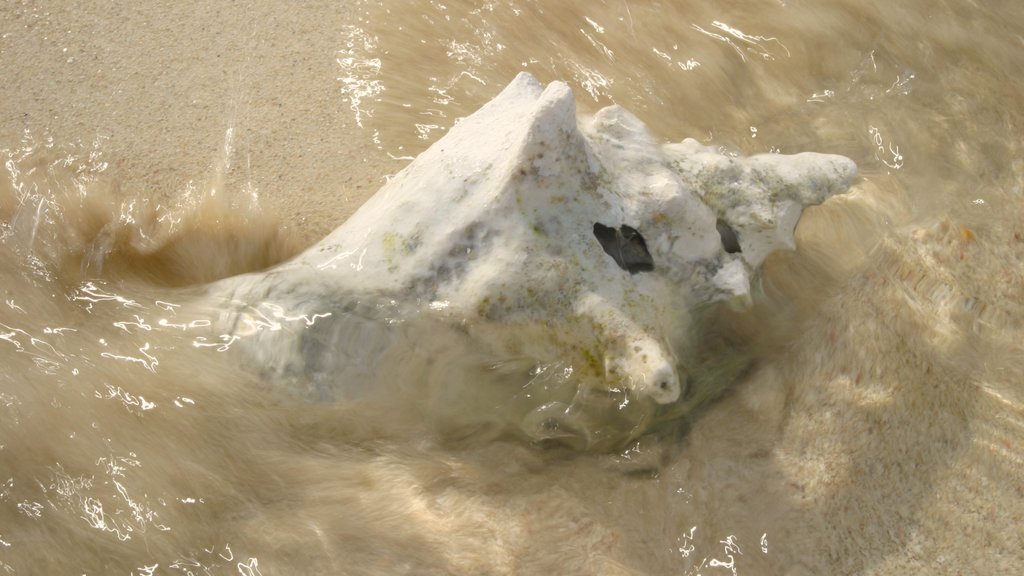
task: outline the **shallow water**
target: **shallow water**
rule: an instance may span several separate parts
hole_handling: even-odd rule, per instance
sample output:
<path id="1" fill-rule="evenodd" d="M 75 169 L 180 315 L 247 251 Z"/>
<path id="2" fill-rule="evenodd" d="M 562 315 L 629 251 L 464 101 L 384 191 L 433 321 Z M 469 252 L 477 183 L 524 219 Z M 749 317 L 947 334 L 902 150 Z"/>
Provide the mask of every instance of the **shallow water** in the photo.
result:
<path id="1" fill-rule="evenodd" d="M 1021 154 L 1024 7 L 1015 2 L 779 2 L 749 3 L 529 2 L 315 3 L 284 11 L 277 3 L 199 7 L 160 2 L 64 7 L 11 2 L 0 7 L 0 149 L 4 149 L 0 239 L 0 574 L 638 574 L 1009 573 L 1024 560 L 1024 309 L 1024 165 Z M 448 335 L 413 325 L 404 336 L 410 356 L 383 377 L 365 368 L 369 388 L 394 402 L 307 402 L 269 387 L 226 352 L 231 340 L 201 320 L 202 282 L 280 262 L 335 227 L 387 178 L 452 125 L 498 92 L 520 70 L 571 82 L 584 113 L 614 102 L 633 111 L 667 142 L 693 137 L 743 153 L 816 151 L 846 154 L 858 163 L 862 177 L 851 192 L 807 213 L 798 231 L 799 249 L 770 259 L 758 308 L 744 321 L 756 369 L 680 434 L 649 435 L 621 453 L 588 455 L 480 432 L 475 405 L 462 394 L 425 395 L 419 384 L 447 379 L 458 392 L 485 375 L 446 345 Z M 440 357 L 440 376 L 417 371 L 432 357 Z"/>

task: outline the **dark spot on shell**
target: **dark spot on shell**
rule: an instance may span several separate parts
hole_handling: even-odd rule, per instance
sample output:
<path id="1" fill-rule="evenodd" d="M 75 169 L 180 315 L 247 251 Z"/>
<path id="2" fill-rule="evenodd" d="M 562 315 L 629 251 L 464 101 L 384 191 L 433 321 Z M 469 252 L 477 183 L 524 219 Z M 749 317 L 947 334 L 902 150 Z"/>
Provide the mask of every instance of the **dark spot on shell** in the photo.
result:
<path id="1" fill-rule="evenodd" d="M 727 253 L 741 253 L 741 247 L 736 233 L 723 219 L 719 218 L 716 223 L 716 227 L 720 235 L 723 247 Z"/>
<path id="2" fill-rule="evenodd" d="M 593 223 L 593 233 L 606 253 L 612 257 L 619 267 L 631 273 L 654 271 L 654 264 L 653 259 L 646 246 L 646 242 L 638 230 L 630 226 L 624 224 L 617 228 L 609 227 L 599 223 Z"/>

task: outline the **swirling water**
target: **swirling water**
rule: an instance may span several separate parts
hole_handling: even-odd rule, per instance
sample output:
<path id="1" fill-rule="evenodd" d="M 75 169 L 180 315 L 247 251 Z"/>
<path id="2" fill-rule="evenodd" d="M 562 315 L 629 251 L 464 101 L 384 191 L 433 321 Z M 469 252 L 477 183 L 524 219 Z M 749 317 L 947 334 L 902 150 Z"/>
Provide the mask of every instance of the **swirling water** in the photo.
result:
<path id="1" fill-rule="evenodd" d="M 8 3 L 0 7 L 0 147 L 4 164 L 0 196 L 0 574 L 644 574 L 1009 573 L 1024 560 L 1024 333 L 1024 162 L 1021 157 L 1024 8 L 1013 2 L 635 2 L 313 2 L 296 9 L 269 2 L 196 6 L 147 0 L 129 5 Z M 204 282 L 279 262 L 335 227 L 387 178 L 521 71 L 571 82 L 584 113 L 615 102 L 635 112 L 664 141 L 693 137 L 742 153 L 809 150 L 846 154 L 859 164 L 862 177 L 850 194 L 808 212 L 798 231 L 798 250 L 771 259 L 749 331 L 757 367 L 680 435 L 647 436 L 619 454 L 585 454 L 508 439 L 442 435 L 475 407 L 449 394 L 446 410 L 424 412 L 415 400 L 423 363 L 394 370 L 394 404 L 307 403 L 270 389 L 226 353 L 232 342 L 196 313 Z M 436 370 L 466 390 L 480 375 L 444 347 L 445 336 L 410 332 L 409 342 L 431 341 L 443 359 Z"/>

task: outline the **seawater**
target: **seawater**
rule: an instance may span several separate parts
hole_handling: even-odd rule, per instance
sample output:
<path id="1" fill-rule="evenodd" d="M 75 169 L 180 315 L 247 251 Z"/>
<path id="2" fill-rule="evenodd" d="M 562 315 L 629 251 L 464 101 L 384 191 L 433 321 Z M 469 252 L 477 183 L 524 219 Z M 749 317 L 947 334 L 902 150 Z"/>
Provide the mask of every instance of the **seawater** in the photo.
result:
<path id="1" fill-rule="evenodd" d="M 1024 309 L 1024 163 L 1021 158 L 1024 9 L 1012 2 L 705 2 L 701 3 L 466 1 L 418 3 L 374 2 L 190 6 L 145 2 L 125 6 L 8 4 L 0 8 L 0 111 L 0 279 L 0 574 L 649 574 L 1000 573 L 1021 565 L 1024 512 Z M 743 322 L 756 367 L 679 435 L 648 435 L 617 454 L 590 454 L 493 435 L 459 435 L 460 426 L 488 416 L 466 396 L 486 373 L 447 347 L 444 333 L 410 330 L 410 361 L 378 385 L 395 394 L 393 403 L 308 402 L 270 386 L 230 354 L 231 336 L 216 328 L 203 293 L 207 282 L 285 260 L 332 229 L 413 156 L 499 91 L 520 70 L 571 83 L 584 114 L 615 103 L 634 111 L 664 142 L 693 137 L 738 153 L 819 151 L 844 154 L 857 161 L 862 175 L 850 194 L 807 212 L 798 231 L 798 248 L 768 261 L 757 308 Z M 425 411 L 416 384 L 447 379 L 458 393 Z M 422 371 L 427 356 L 439 358 L 433 376 Z M 416 341 L 436 346 L 415 358 Z"/>

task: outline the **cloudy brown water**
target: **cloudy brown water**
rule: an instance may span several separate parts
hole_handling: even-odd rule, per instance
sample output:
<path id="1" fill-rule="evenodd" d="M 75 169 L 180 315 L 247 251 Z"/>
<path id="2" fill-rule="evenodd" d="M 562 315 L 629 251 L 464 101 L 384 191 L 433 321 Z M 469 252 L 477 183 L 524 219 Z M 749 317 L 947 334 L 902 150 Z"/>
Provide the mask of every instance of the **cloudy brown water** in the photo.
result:
<path id="1" fill-rule="evenodd" d="M 987 574 L 1014 573 L 1024 561 L 1024 163 L 1021 156 L 1024 5 L 1017 2 L 851 1 L 675 2 L 353 2 L 185 4 L 148 0 L 126 4 L 6 2 L 0 5 L 0 142 L 5 164 L 0 192 L 0 574 Z M 694 137 L 740 153 L 813 151 L 845 154 L 856 161 L 862 175 L 850 193 L 804 214 L 796 250 L 770 259 L 758 308 L 747 322 L 756 367 L 679 435 L 647 436 L 620 454 L 586 454 L 504 438 L 450 440 L 436 424 L 462 407 L 431 417 L 416 409 L 417 374 L 406 374 L 406 399 L 377 410 L 303 402 L 265 385 L 222 351 L 225 341 L 190 316 L 203 282 L 278 262 L 323 236 L 453 123 L 494 96 L 519 70 L 571 83 L 583 114 L 615 102 L 634 112 L 665 142 Z"/>

